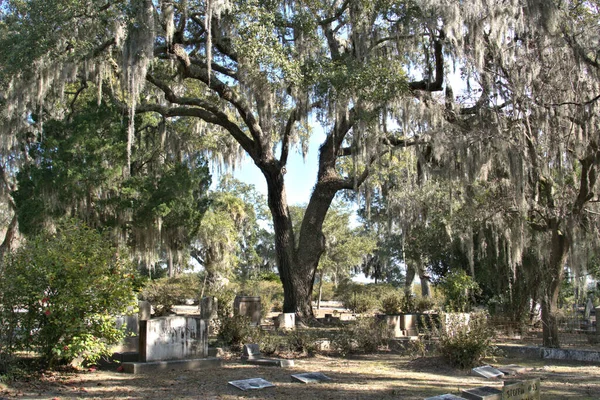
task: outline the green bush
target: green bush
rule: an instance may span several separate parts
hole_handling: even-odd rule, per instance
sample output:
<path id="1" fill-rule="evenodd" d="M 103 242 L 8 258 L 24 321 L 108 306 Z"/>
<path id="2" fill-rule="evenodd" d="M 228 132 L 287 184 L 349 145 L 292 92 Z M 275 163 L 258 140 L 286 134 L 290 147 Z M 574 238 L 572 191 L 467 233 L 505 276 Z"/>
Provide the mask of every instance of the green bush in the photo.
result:
<path id="1" fill-rule="evenodd" d="M 384 321 L 379 321 L 371 317 L 361 317 L 349 324 L 345 325 L 335 334 L 331 340 L 331 347 L 344 356 L 348 354 L 357 352 L 370 353 L 377 351 L 385 342 L 389 337 L 389 331 Z"/>
<path id="2" fill-rule="evenodd" d="M 358 313 L 370 312 L 380 308 L 381 304 L 379 299 L 381 299 L 392 293 L 397 292 L 397 289 L 388 284 L 361 284 L 349 281 L 344 281 L 338 285 L 336 292 L 336 298 L 341 301 L 344 307 Z"/>
<path id="3" fill-rule="evenodd" d="M 218 323 L 218 330 L 217 337 L 224 344 L 234 348 L 238 348 L 245 343 L 254 341 L 254 335 L 257 328 L 250 326 L 250 318 L 238 315 L 232 315 L 234 316 L 220 317 Z"/>
<path id="4" fill-rule="evenodd" d="M 150 281 L 146 285 L 141 293 L 141 298 L 151 303 L 153 307 L 156 316 L 163 316 L 173 313 L 173 305 L 185 304 L 187 299 L 198 299 L 200 292 L 201 282 L 197 274 L 183 274 L 176 277 L 168 278 L 162 278 Z"/>
<path id="5" fill-rule="evenodd" d="M 394 291 L 396 292 L 391 292 L 385 295 L 381 300 L 381 304 L 380 309 L 385 314 L 391 315 L 400 313 L 402 311 L 403 299 L 403 294 L 398 291 Z"/>
<path id="6" fill-rule="evenodd" d="M 59 363 L 71 361 L 79 357 L 88 362 L 94 362 L 104 355 L 108 355 L 112 346 L 119 343 L 124 338 L 124 332 L 116 327 L 115 315 L 125 315 L 137 303 L 134 289 L 135 271 L 131 264 L 111 243 L 108 238 L 82 224 L 71 221 L 60 224 L 55 234 L 41 234 L 28 240 L 22 247 L 7 256 L 0 274 L 0 287 L 1 353 L 8 357 L 18 351 L 32 351 L 40 355 L 44 365 L 51 367 Z"/>
<path id="7" fill-rule="evenodd" d="M 451 365 L 463 369 L 471 368 L 478 364 L 481 359 L 491 354 L 493 349 L 491 343 L 493 336 L 493 331 L 488 323 L 488 315 L 485 313 L 474 313 L 470 315 L 469 323 L 465 323 L 459 314 L 450 314 L 442 315 L 442 325 L 440 335 L 440 351 L 442 355 Z"/>
<path id="8" fill-rule="evenodd" d="M 479 286 L 476 281 L 463 270 L 459 270 L 450 273 L 440 282 L 439 286 L 445 297 L 446 301 L 446 311 L 453 312 L 467 312 L 471 310 L 472 302 L 472 295 L 477 294 L 480 290 Z"/>

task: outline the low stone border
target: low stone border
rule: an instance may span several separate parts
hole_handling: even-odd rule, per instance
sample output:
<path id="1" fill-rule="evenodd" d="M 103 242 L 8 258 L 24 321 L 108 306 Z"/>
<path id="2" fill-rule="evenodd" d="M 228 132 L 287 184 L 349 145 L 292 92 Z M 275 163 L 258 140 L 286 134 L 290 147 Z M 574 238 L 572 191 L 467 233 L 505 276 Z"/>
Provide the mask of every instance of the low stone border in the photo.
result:
<path id="1" fill-rule="evenodd" d="M 218 358 L 203 358 L 199 359 L 177 360 L 148 362 L 127 362 L 122 364 L 123 372 L 127 373 L 136 374 L 145 373 L 159 370 L 184 369 L 192 369 L 213 368 L 222 366 L 222 359 Z"/>
<path id="2" fill-rule="evenodd" d="M 600 351 L 590 350 L 565 349 L 549 348 L 533 346 L 522 346 L 498 345 L 497 347 L 508 354 L 513 354 L 536 358 L 573 361 L 580 361 L 600 364 Z"/>

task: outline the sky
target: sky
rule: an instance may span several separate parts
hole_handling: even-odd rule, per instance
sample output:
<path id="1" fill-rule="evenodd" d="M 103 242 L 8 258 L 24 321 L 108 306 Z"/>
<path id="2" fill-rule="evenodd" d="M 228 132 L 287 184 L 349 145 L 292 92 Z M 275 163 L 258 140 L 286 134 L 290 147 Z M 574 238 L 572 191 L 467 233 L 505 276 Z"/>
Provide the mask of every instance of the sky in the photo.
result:
<path id="1" fill-rule="evenodd" d="M 318 170 L 318 154 L 319 148 L 325 137 L 323 130 L 320 127 L 316 126 L 310 139 L 308 152 L 304 160 L 299 147 L 295 147 L 290 150 L 285 178 L 285 182 L 288 204 L 291 205 L 304 205 L 308 203 L 313 188 L 315 184 Z M 247 155 L 238 168 L 233 172 L 233 176 L 237 179 L 245 183 L 254 185 L 257 191 L 267 197 L 267 185 L 264 177 L 258 168 Z M 214 178 L 212 182 L 218 182 L 218 178 Z"/>

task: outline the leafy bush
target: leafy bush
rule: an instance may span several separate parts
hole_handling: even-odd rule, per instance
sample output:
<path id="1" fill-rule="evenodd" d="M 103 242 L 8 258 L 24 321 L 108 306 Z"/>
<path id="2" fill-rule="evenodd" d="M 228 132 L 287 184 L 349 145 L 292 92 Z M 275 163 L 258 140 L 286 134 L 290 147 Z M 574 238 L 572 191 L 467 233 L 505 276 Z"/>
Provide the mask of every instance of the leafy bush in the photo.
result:
<path id="1" fill-rule="evenodd" d="M 390 315 L 397 314 L 402 311 L 403 300 L 403 296 L 401 292 L 397 291 L 395 292 L 391 292 L 384 296 L 381 300 L 381 309 L 383 313 Z"/>
<path id="2" fill-rule="evenodd" d="M 348 309 L 352 310 L 357 313 L 363 313 L 373 311 L 381 307 L 380 300 L 389 294 L 398 291 L 394 287 L 388 284 L 361 284 L 348 281 L 344 281 L 338 285 L 336 293 L 336 298 L 342 301 L 343 306 Z"/>
<path id="3" fill-rule="evenodd" d="M 455 312 L 468 312 L 471 308 L 471 295 L 478 293 L 480 289 L 476 281 L 463 270 L 459 270 L 450 273 L 442 280 L 439 286 L 446 298 L 446 311 Z"/>
<path id="4" fill-rule="evenodd" d="M 232 315 L 234 316 L 220 317 L 219 320 L 217 337 L 225 344 L 235 348 L 239 348 L 243 344 L 247 342 L 253 342 L 253 335 L 257 329 L 251 326 L 250 325 L 250 318 L 238 315 Z"/>
<path id="5" fill-rule="evenodd" d="M 173 313 L 173 305 L 184 304 L 187 299 L 197 299 L 199 296 L 201 283 L 198 274 L 183 274 L 176 277 L 168 278 L 162 278 L 150 281 L 146 285 L 141 294 L 141 298 L 151 303 L 154 309 L 155 315 L 162 316 Z"/>
<path id="6" fill-rule="evenodd" d="M 344 356 L 351 353 L 358 352 L 371 353 L 377 351 L 384 343 L 386 339 L 389 339 L 389 331 L 384 321 L 379 321 L 371 317 L 362 317 L 351 323 L 343 326 L 338 333 L 334 335 L 331 341 L 331 347 Z"/>
<path id="7" fill-rule="evenodd" d="M 135 272 L 132 266 L 111 243 L 106 237 L 82 224 L 71 221 L 59 225 L 55 234 L 41 234 L 30 239 L 21 248 L 6 257 L 4 267 L 0 272 L 0 312 L 2 344 L 2 353 L 9 355 L 17 351 L 34 351 L 42 357 L 43 364 L 52 367 L 58 363 L 71 361 L 79 357 L 88 362 L 94 362 L 104 355 L 108 355 L 112 346 L 119 343 L 124 338 L 124 332 L 116 327 L 115 316 L 126 314 L 136 303 L 134 289 Z"/>
<path id="8" fill-rule="evenodd" d="M 447 314 L 442 317 L 442 326 L 440 334 L 440 352 L 449 363 L 454 366 L 463 369 L 471 368 L 479 363 L 480 360 L 491 353 L 492 349 L 491 343 L 493 336 L 493 331 L 488 323 L 488 315 L 485 313 L 472 313 L 467 324 L 460 315 Z"/>

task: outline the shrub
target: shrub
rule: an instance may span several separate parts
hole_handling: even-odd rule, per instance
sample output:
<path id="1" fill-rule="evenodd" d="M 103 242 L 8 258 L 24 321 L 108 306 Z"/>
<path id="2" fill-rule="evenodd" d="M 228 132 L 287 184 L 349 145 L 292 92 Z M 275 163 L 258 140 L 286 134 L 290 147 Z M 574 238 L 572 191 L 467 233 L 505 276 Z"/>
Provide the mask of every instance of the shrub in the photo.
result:
<path id="1" fill-rule="evenodd" d="M 239 348 L 243 344 L 247 342 L 253 342 L 253 334 L 257 329 L 250 326 L 250 318 L 238 315 L 232 315 L 234 316 L 220 317 L 219 320 L 217 337 L 225 344 L 235 348 Z"/>
<path id="2" fill-rule="evenodd" d="M 445 296 L 446 302 L 445 306 L 447 311 L 454 312 L 468 312 L 471 308 L 471 295 L 478 293 L 480 289 L 476 281 L 463 270 L 459 270 L 450 273 L 442 280 L 439 286 Z"/>
<path id="3" fill-rule="evenodd" d="M 394 287 L 388 284 L 360 284 L 349 281 L 343 281 L 338 287 L 336 293 L 336 298 L 342 301 L 343 306 L 348 309 L 350 309 L 357 313 L 363 313 L 375 310 L 381 306 L 379 298 L 380 299 L 386 296 L 386 295 L 397 291 Z"/>
<path id="4" fill-rule="evenodd" d="M 141 298 L 151 303 L 153 307 L 156 316 L 163 316 L 173 313 L 173 305 L 184 304 L 187 299 L 197 299 L 199 296 L 201 283 L 198 274 L 183 274 L 176 277 L 168 278 L 162 278 L 150 281 L 146 285 L 141 293 Z"/>
<path id="5" fill-rule="evenodd" d="M 442 316 L 442 326 L 440 334 L 440 351 L 442 355 L 451 365 L 463 369 L 471 368 L 479 363 L 480 360 L 486 356 L 491 354 L 492 348 L 491 343 L 493 336 L 493 331 L 488 323 L 488 315 L 485 313 L 472 313 L 467 324 L 459 315 L 446 314 L 446 317 Z"/>
<path id="6" fill-rule="evenodd" d="M 16 351 L 33 351 L 40 355 L 44 365 L 51 367 L 58 363 L 71 361 L 79 357 L 88 362 L 96 362 L 101 356 L 110 354 L 110 347 L 118 343 L 124 338 L 124 332 L 116 327 L 115 316 L 126 314 L 136 303 L 134 290 L 135 270 L 106 237 L 80 223 L 71 221 L 60 224 L 54 234 L 41 234 L 30 239 L 21 248 L 7 256 L 4 267 L 0 274 L 0 313 L 2 324 L 2 353 L 12 354 Z"/>
<path id="7" fill-rule="evenodd" d="M 371 317 L 362 317 L 351 323 L 343 326 L 338 333 L 334 335 L 331 341 L 332 348 L 338 351 L 344 356 L 351 353 L 358 352 L 371 353 L 376 351 L 384 344 L 385 340 L 389 338 L 389 331 L 384 321 L 379 321 Z"/>
<path id="8" fill-rule="evenodd" d="M 402 293 L 395 291 L 396 292 L 391 292 L 384 296 L 381 300 L 381 309 L 383 313 L 390 315 L 397 314 L 402 311 L 403 297 Z"/>

